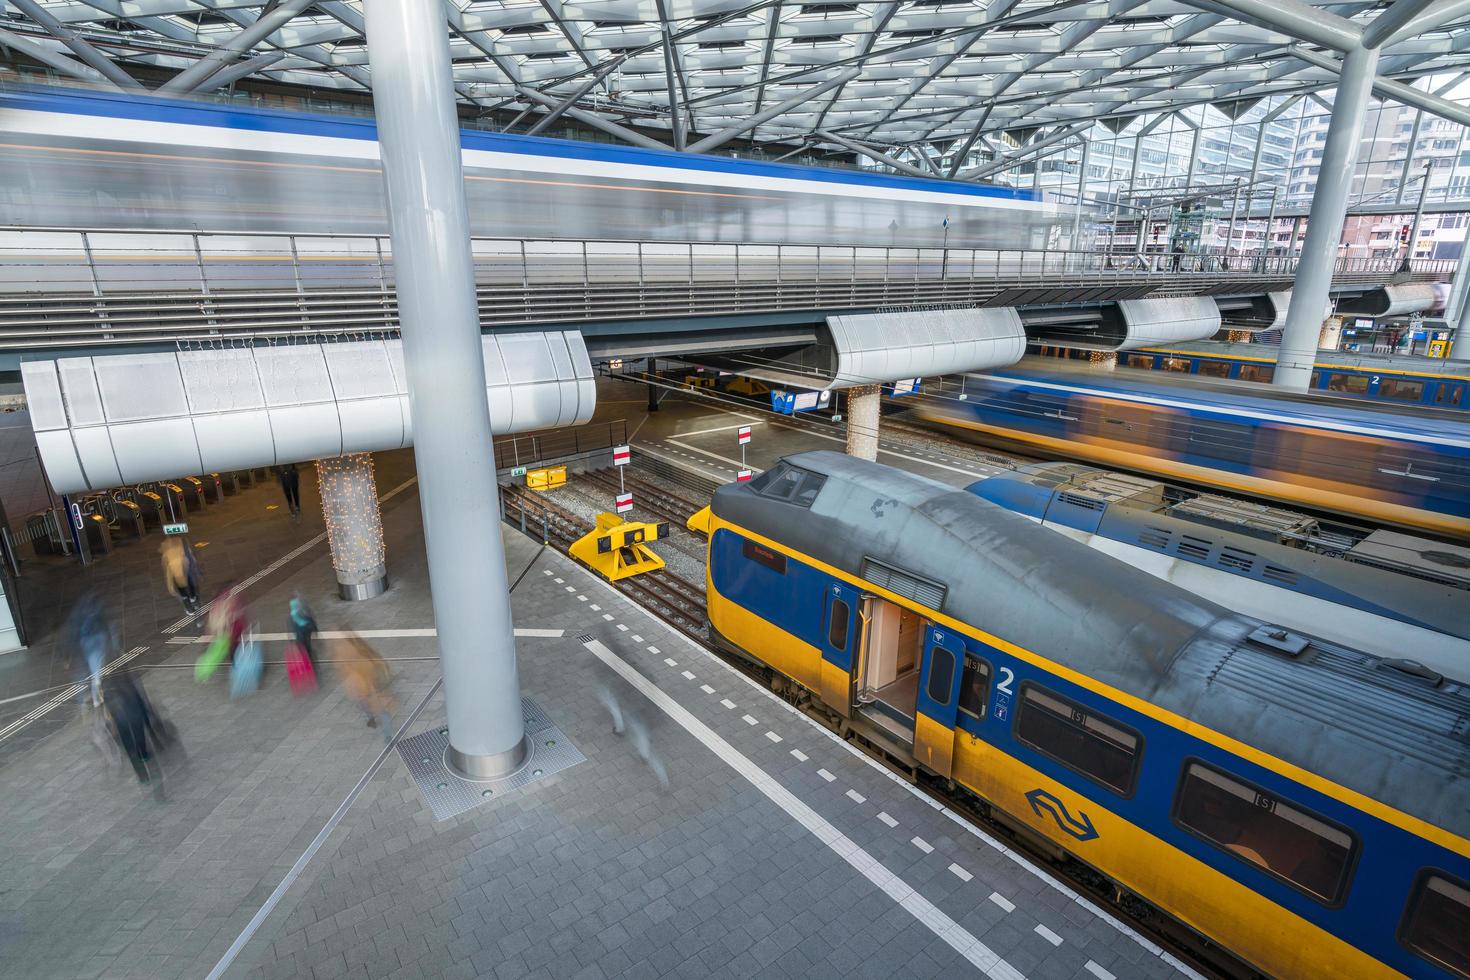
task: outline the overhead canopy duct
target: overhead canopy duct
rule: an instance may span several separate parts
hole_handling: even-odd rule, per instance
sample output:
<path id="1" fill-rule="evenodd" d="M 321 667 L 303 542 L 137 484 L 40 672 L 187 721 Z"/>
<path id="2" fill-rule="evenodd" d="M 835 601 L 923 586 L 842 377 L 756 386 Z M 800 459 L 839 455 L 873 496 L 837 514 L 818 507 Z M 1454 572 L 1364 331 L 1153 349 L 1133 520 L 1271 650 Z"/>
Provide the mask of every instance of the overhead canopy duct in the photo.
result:
<path id="1" fill-rule="evenodd" d="M 406 447 L 413 442 L 408 394 L 400 340 L 378 340 L 335 344 L 303 344 L 84 357 L 22 363 L 22 375 L 43 465 L 57 493 L 74 493 L 203 472 L 223 471 Z M 579 331 L 504 333 L 481 338 L 493 430 L 498 434 L 587 422 L 596 404 L 592 368 Z"/>
<path id="2" fill-rule="evenodd" d="M 778 387 L 822 391 L 889 383 L 944 374 L 993 369 L 1015 363 L 1024 353 L 1026 339 L 1019 315 L 1013 307 L 983 309 L 951 309 L 829 316 L 816 341 L 802 348 L 761 359 L 753 355 L 699 358 L 698 363 L 767 382 Z"/>
<path id="3" fill-rule="evenodd" d="M 1355 297 L 1345 297 L 1338 304 L 1339 313 L 1376 317 L 1405 315 L 1422 312 L 1427 313 L 1443 309 L 1448 292 L 1448 285 L 1435 283 L 1401 283 L 1372 290 Z"/>
<path id="4" fill-rule="evenodd" d="M 1030 339 L 1033 343 L 1086 350 L 1119 351 L 1155 346 L 1162 346 L 1210 338 L 1221 329 L 1221 312 L 1211 297 L 1170 297 L 1122 300 L 1101 306 L 1100 316 L 1082 318 L 1075 322 L 1059 317 L 1031 323 Z"/>

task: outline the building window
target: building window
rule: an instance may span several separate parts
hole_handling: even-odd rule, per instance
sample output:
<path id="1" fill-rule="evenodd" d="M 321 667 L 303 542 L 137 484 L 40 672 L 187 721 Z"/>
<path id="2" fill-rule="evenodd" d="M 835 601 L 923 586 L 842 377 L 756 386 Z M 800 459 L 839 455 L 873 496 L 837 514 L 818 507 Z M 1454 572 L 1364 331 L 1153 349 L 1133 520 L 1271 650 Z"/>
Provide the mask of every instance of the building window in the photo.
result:
<path id="1" fill-rule="evenodd" d="M 1465 884 L 1433 872 L 1426 872 L 1420 875 L 1412 894 L 1399 930 L 1399 940 L 1411 951 L 1443 969 L 1462 977 L 1470 977 L 1470 891 Z"/>
<path id="2" fill-rule="evenodd" d="M 1062 696 L 1030 684 L 1024 684 L 1021 691 L 1020 707 L 1016 714 L 1015 735 L 1020 741 L 1070 769 L 1124 796 L 1132 795 L 1139 758 L 1140 739 L 1137 733 Z"/>
<path id="3" fill-rule="evenodd" d="M 1213 845 L 1261 869 L 1325 904 L 1337 904 L 1345 893 L 1357 843 L 1348 832 L 1288 802 L 1199 762 L 1186 764 L 1177 795 L 1174 821 Z"/>

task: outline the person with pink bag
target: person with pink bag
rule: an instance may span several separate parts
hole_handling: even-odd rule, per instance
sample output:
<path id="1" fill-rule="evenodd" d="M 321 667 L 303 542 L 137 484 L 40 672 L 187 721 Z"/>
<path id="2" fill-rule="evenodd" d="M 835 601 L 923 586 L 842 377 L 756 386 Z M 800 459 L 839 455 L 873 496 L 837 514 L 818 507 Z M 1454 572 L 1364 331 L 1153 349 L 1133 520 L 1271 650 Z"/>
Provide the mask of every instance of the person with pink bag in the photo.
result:
<path id="1" fill-rule="evenodd" d="M 293 693 L 299 696 L 315 690 L 317 686 L 315 663 L 312 648 L 313 635 L 317 632 L 317 625 L 309 606 L 298 592 L 290 601 L 288 616 L 288 632 L 293 636 L 286 649 L 286 664 L 288 676 Z"/>

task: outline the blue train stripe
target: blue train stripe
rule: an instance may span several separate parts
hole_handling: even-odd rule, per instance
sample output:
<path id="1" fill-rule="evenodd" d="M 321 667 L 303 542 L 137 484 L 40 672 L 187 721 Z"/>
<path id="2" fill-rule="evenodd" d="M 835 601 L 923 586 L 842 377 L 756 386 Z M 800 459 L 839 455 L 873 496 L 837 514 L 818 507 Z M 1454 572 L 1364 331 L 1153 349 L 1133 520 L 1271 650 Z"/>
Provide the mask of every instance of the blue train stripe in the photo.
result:
<path id="1" fill-rule="evenodd" d="M 1027 202 L 1039 200 L 1035 192 L 966 182 L 931 180 L 849 170 L 815 168 L 747 160 L 726 156 L 700 155 L 560 139 L 461 130 L 461 145 L 466 149 L 540 157 L 550 157 L 686 171 L 720 173 L 894 190 L 908 190 L 966 198 L 984 198 Z M 24 89 L 0 93 L 0 109 L 6 108 L 141 120 L 266 133 L 278 133 L 373 141 L 377 139 L 374 120 L 229 105 L 170 100 L 91 91 L 81 96 L 50 91 Z"/>

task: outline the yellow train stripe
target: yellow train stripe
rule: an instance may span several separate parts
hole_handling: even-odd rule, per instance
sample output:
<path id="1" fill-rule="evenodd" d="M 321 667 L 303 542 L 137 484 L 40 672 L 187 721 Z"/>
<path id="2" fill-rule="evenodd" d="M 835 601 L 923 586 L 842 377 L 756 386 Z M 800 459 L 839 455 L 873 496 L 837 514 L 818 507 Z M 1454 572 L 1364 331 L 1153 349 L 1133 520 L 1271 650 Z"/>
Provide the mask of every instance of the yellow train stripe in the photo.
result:
<path id="1" fill-rule="evenodd" d="M 931 609 L 757 533 L 712 516 L 710 537 L 723 528 L 777 551 L 876 596 L 918 612 L 936 624 L 961 633 L 1158 721 L 1310 788 L 1470 859 L 1470 841 L 1418 818 L 1193 721 L 978 628 Z M 718 602 L 710 607 L 710 620 L 723 635 L 746 650 L 777 650 L 784 644 L 805 655 L 820 660 L 820 651 L 798 640 L 721 595 L 711 584 L 709 591 Z M 816 661 L 797 665 L 811 675 L 818 669 Z M 715 617 L 719 617 L 737 631 L 737 636 L 725 631 Z M 726 621 L 726 612 L 715 606 L 733 606 Z M 746 646 L 741 636 L 750 636 L 752 645 Z M 820 677 L 809 688 L 819 690 Z M 781 671 L 800 682 L 796 674 Z"/>
<path id="2" fill-rule="evenodd" d="M 1371 374 L 1405 375 L 1430 380 L 1470 381 L 1470 376 L 1450 374 L 1417 372 L 1412 370 L 1382 369 L 1324 362 L 1316 362 L 1314 369 L 1349 371 Z M 1159 348 L 1142 348 L 1132 351 L 1122 352 L 1125 356 L 1129 353 L 1158 354 L 1175 357 L 1204 358 L 1240 363 L 1256 363 L 1273 364 L 1277 363 L 1277 358 L 1257 357 L 1234 354 L 1218 354 Z"/>
<path id="3" fill-rule="evenodd" d="M 1470 534 L 1470 520 L 1328 489 L 1324 486 L 1303 487 L 1293 483 L 1235 474 L 1231 474 L 1170 459 L 1099 446 L 1085 441 L 1059 439 L 941 415 L 933 415 L 933 420 L 1040 447 L 1069 456 L 1084 456 L 1095 462 L 1154 473 L 1173 478 L 1208 484 L 1247 494 L 1264 494 L 1310 507 L 1333 509 L 1390 523 L 1420 528 L 1440 533 L 1465 536 Z"/>

